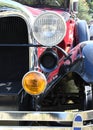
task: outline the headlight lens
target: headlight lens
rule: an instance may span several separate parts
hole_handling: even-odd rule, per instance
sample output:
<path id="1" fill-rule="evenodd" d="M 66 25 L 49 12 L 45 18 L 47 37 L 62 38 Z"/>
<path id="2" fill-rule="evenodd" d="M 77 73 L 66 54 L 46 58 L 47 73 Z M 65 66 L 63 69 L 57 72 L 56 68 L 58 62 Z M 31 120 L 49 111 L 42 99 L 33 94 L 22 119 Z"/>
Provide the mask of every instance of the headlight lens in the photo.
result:
<path id="1" fill-rule="evenodd" d="M 36 71 L 32 71 L 27 73 L 26 73 L 23 78 L 22 83 L 24 89 L 28 94 L 33 95 L 38 95 L 44 92 L 45 88 L 46 88 L 47 82 L 45 76 L 40 72 Z"/>
<path id="2" fill-rule="evenodd" d="M 54 46 L 61 42 L 63 39 L 66 33 L 66 24 L 64 18 L 60 15 L 56 13 L 52 12 L 46 12 L 37 17 L 34 23 L 33 28 L 33 34 L 36 40 L 41 44 L 45 46 Z"/>

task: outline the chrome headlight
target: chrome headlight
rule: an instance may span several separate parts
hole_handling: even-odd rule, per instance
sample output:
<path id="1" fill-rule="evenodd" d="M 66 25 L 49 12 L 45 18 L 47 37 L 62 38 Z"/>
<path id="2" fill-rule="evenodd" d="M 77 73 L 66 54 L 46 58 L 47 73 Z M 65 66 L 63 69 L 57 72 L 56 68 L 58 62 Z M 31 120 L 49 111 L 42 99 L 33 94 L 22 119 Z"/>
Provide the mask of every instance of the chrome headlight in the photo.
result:
<path id="1" fill-rule="evenodd" d="M 36 40 L 41 44 L 45 46 L 54 46 L 61 42 L 63 39 L 66 33 L 66 24 L 64 18 L 60 15 L 56 13 L 52 12 L 46 12 L 42 14 L 37 17 L 34 23 L 33 28 L 33 34 Z"/>

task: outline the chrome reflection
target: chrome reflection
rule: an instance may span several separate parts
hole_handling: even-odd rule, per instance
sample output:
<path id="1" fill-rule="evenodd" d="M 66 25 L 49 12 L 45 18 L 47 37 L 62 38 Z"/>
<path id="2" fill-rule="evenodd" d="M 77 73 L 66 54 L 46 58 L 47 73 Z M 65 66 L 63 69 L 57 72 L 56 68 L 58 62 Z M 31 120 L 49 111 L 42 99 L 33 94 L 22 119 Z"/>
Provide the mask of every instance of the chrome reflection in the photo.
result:
<path id="1" fill-rule="evenodd" d="M 25 121 L 23 120 L 28 121 L 71 121 L 73 122 L 75 117 L 78 115 L 79 115 L 81 116 L 83 121 L 93 120 L 93 110 L 89 111 L 75 112 L 39 112 L 31 111 L 33 112 L 27 111 L 0 111 L 0 121 L 3 120 L 3 121 L 7 120 L 11 121 L 9 120 L 14 121 L 19 121 L 17 120 L 21 121 Z"/>
<path id="2" fill-rule="evenodd" d="M 32 127 L 26 126 L 28 127 L 21 127 L 23 126 L 19 127 L 15 127 L 11 126 L 13 127 L 0 127 L 0 130 L 72 130 L 72 128 L 63 128 L 61 127 L 62 128 L 58 127 Z M 88 129 L 87 128 L 87 130 L 88 130 Z"/>
<path id="3" fill-rule="evenodd" d="M 15 126 L 10 127 L 12 126 L 6 127 L 8 126 L 2 127 L 4 126 L 0 127 L 0 130 L 74 130 L 74 128 L 70 128 L 58 127 L 38 127 L 26 126 L 27 127 L 23 126 L 17 127 L 18 126 L 13 127 Z M 88 127 L 84 127 L 80 130 L 93 130 L 93 126 L 89 126 Z M 79 129 L 78 128 L 78 130 L 79 130 Z"/>
<path id="4" fill-rule="evenodd" d="M 32 111 L 34 112 L 24 111 L 0 111 L 0 122 L 2 121 L 6 121 L 10 122 L 9 121 L 13 122 L 18 121 L 44 121 L 48 122 L 47 121 L 51 122 L 51 121 L 55 122 L 59 122 L 58 121 L 66 123 L 70 121 L 72 122 L 72 125 L 70 126 L 59 126 L 61 127 L 57 126 L 56 127 L 52 126 L 35 126 L 37 125 L 33 126 L 0 126 L 0 130 L 26 130 L 24 129 L 29 130 L 44 130 L 42 129 L 48 130 L 52 130 L 50 129 L 57 130 L 77 130 L 75 129 L 82 130 L 93 130 L 93 110 L 89 111 L 75 112 L 36 112 Z M 91 123 L 84 124 L 85 121 L 91 121 Z"/>

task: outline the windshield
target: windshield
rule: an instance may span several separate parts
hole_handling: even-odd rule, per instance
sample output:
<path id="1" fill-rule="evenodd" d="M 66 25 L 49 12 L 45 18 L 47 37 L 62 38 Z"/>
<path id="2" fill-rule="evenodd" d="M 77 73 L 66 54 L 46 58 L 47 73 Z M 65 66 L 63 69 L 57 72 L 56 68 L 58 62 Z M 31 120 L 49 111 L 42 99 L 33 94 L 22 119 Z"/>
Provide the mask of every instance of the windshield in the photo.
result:
<path id="1" fill-rule="evenodd" d="M 18 2 L 22 4 L 23 4 L 34 7 L 41 8 L 45 7 L 46 8 L 53 8 L 51 7 L 56 8 L 62 8 L 67 9 L 69 6 L 69 0 L 13 0 Z"/>

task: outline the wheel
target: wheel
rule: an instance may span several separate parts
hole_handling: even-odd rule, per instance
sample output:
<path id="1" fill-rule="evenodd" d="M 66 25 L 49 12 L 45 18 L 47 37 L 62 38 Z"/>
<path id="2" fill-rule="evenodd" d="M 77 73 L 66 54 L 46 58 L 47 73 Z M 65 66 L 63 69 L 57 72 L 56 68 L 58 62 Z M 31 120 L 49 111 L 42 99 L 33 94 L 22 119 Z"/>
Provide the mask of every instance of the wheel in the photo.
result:
<path id="1" fill-rule="evenodd" d="M 76 34 L 75 39 L 75 45 L 76 45 L 81 42 L 85 41 L 90 40 L 89 33 L 89 31 L 87 23 L 85 20 L 78 20 L 75 28 L 75 36 Z"/>

